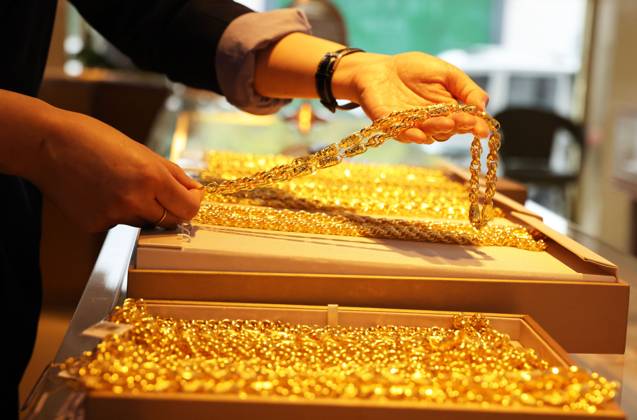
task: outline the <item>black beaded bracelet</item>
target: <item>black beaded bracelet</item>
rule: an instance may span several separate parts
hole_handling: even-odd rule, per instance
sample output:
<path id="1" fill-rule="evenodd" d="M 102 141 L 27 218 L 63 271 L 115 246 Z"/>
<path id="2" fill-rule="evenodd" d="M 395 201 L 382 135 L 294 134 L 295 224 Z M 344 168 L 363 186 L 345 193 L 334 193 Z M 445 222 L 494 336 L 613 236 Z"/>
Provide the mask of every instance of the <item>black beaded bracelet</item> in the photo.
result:
<path id="1" fill-rule="evenodd" d="M 347 55 L 358 52 L 364 52 L 364 50 L 357 48 L 344 48 L 333 52 L 329 52 L 325 54 L 319 63 L 315 76 L 316 88 L 321 103 L 329 110 L 334 113 L 336 109 L 347 110 L 354 109 L 360 105 L 352 102 L 342 105 L 338 104 L 334 96 L 332 89 L 332 80 L 335 69 L 341 59 Z"/>

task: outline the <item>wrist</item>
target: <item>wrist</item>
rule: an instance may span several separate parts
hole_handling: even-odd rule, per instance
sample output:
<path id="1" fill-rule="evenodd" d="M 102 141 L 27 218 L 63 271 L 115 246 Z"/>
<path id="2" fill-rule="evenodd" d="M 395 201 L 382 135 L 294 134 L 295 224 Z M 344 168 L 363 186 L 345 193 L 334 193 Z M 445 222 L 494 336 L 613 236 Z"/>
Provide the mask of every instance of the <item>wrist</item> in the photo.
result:
<path id="1" fill-rule="evenodd" d="M 356 83 L 356 74 L 365 66 L 373 62 L 376 62 L 387 57 L 386 55 L 363 52 L 353 53 L 342 58 L 335 70 L 332 79 L 332 89 L 335 99 L 346 100 L 359 103 L 360 89 Z"/>

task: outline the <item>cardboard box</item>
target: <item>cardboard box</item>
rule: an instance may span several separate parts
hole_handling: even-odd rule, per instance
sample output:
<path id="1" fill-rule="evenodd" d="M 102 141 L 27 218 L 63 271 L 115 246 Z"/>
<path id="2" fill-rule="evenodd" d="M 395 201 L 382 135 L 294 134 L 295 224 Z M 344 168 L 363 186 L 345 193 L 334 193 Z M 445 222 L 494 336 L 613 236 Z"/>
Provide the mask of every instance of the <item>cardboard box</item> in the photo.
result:
<path id="1" fill-rule="evenodd" d="M 396 401 L 379 402 L 375 401 L 328 399 L 312 400 L 292 400 L 281 397 L 251 397 L 244 399 L 228 395 L 172 393 L 142 394 L 115 394 L 103 391 L 90 391 L 85 401 L 86 419 L 93 420 L 120 418 L 153 419 L 184 418 L 283 419 L 367 418 L 372 419 L 402 418 L 407 419 L 439 418 L 449 420 L 472 418 L 481 420 L 504 419 L 522 420 L 567 418 L 571 420 L 600 419 L 624 419 L 625 415 L 615 402 L 609 403 L 593 414 L 574 412 L 566 412 L 561 409 L 543 407 L 506 409 L 497 407 L 485 408 L 475 405 L 438 404 Z M 323 325 L 330 324 L 360 326 L 383 325 L 436 326 L 449 327 L 453 312 L 419 311 L 340 307 L 325 307 L 216 303 L 147 301 L 149 311 L 166 316 L 196 319 L 264 319 Z M 533 348 L 545 359 L 554 366 L 565 367 L 573 364 L 563 349 L 530 316 L 497 314 L 486 314 L 495 328 L 508 334 L 523 346 Z"/>

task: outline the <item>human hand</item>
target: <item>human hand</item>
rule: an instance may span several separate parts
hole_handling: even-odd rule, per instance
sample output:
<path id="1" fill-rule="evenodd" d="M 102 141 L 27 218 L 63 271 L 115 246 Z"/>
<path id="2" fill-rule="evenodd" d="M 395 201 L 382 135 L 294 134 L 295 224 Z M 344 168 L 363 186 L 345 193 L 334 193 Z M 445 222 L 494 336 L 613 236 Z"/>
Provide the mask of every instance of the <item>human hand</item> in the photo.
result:
<path id="1" fill-rule="evenodd" d="M 132 140 L 112 127 L 85 115 L 52 108 L 47 138 L 42 143 L 39 169 L 31 180 L 72 220 L 88 231 L 103 231 L 116 224 L 121 223 L 140 226 L 156 223 L 161 219 L 166 208 L 167 214 L 161 224 L 162 227 L 173 227 L 181 221 L 190 219 L 196 214 L 203 196 L 200 184 L 190 178 L 175 164 L 154 153 L 146 147 Z"/>
<path id="2" fill-rule="evenodd" d="M 346 98 L 360 104 L 367 115 L 374 120 L 385 116 L 391 112 L 438 103 L 461 103 L 473 105 L 484 111 L 488 100 L 488 95 L 462 71 L 449 63 L 427 54 L 418 52 L 411 52 L 392 56 L 366 53 L 355 53 L 344 57 L 339 64 L 333 78 L 333 88 L 336 96 Z M 444 141 L 456 133 L 472 133 L 480 137 L 488 137 L 489 129 L 486 123 L 481 119 L 466 113 L 457 113 L 448 117 L 436 117 L 422 122 L 417 128 L 407 129 L 398 139 L 402 141 L 430 144 L 434 141 Z"/>

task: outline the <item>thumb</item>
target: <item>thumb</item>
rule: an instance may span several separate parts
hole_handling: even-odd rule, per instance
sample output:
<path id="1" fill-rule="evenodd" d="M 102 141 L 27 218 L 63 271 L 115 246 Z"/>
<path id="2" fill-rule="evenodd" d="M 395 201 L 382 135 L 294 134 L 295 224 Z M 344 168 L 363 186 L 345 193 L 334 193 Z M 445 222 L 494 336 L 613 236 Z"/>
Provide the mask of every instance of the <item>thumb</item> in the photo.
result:
<path id="1" fill-rule="evenodd" d="M 176 179 L 171 174 L 166 176 L 165 180 L 161 188 L 156 191 L 156 198 L 159 203 L 171 213 L 181 220 L 189 220 L 196 215 L 203 197 L 203 191 L 200 189 L 189 189 L 185 187 Z"/>
<path id="2" fill-rule="evenodd" d="M 451 70 L 448 75 L 447 82 L 447 87 L 453 96 L 460 101 L 466 104 L 475 106 L 484 111 L 486 108 L 489 98 L 487 93 L 465 73 L 461 70 L 453 65 L 449 65 Z"/>
<path id="3" fill-rule="evenodd" d="M 187 175 L 182 168 L 173 162 L 166 159 L 162 159 L 163 164 L 169 171 L 176 180 L 181 184 L 188 189 L 200 189 L 204 186 L 198 182 Z"/>
<path id="4" fill-rule="evenodd" d="M 479 88 L 471 91 L 463 102 L 466 104 L 475 106 L 482 111 L 486 110 L 487 105 L 489 100 L 488 94 Z"/>

